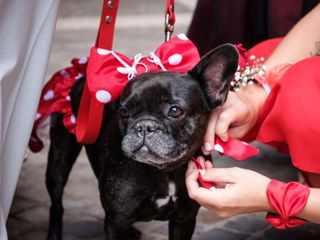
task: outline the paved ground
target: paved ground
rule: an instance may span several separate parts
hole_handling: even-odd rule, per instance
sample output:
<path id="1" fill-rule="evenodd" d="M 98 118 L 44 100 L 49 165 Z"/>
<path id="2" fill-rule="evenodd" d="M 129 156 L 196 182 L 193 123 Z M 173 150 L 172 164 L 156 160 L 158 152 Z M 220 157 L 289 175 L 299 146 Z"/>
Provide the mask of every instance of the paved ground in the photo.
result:
<path id="1" fill-rule="evenodd" d="M 44 183 L 44 179 L 46 164 L 47 144 L 45 149 L 40 153 L 36 154 L 28 153 L 27 158 L 23 166 L 15 197 L 8 221 L 9 240 L 37 240 L 46 238 L 48 219 L 49 200 Z M 65 190 L 64 204 L 65 208 L 64 223 L 64 240 L 103 239 L 103 211 L 100 204 L 97 183 L 83 152 L 74 167 Z M 68 65 L 72 56 L 86 56 L 95 39 L 96 29 L 99 19 L 100 0 L 62 0 L 59 22 L 58 22 L 55 40 L 48 69 L 48 77 L 55 71 Z M 264 213 L 244 215 L 227 219 L 221 219 L 201 207 L 198 219 L 194 239 L 205 240 L 213 239 L 218 240 L 258 239 L 265 240 L 283 239 L 298 240 L 319 239 L 320 229 L 317 224 L 307 224 L 301 227 L 284 231 L 272 229 L 264 220 Z M 165 1 L 152 0 L 122 0 L 120 10 L 114 47 L 118 51 L 131 56 L 139 52 L 146 53 L 161 43 L 163 39 L 163 8 Z M 253 169 L 274 178 L 287 181 L 297 179 L 296 170 L 290 167 L 288 156 L 277 155 L 267 147 L 259 146 L 262 151 L 260 156 L 241 163 L 227 158 L 215 157 L 216 166 L 237 166 Z M 154 221 L 147 223 L 137 223 L 136 225 L 143 233 L 143 239 L 158 240 L 167 239 L 167 223 Z M 192 13 L 195 1 L 181 1 L 176 1 L 177 20 L 176 33 L 186 32 Z"/>

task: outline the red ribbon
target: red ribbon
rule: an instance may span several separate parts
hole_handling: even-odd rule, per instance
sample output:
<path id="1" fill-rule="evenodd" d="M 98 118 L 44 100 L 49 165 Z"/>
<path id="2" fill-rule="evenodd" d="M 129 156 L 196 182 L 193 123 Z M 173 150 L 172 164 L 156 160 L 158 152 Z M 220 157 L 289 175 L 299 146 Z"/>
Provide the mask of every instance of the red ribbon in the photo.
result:
<path id="1" fill-rule="evenodd" d="M 87 70 L 87 75 L 88 87 L 91 94 L 97 101 L 104 104 L 116 100 L 120 95 L 127 82 L 133 77 L 146 72 L 155 71 L 161 71 L 166 70 L 180 72 L 185 72 L 192 69 L 200 59 L 197 49 L 193 44 L 184 34 L 181 34 L 164 43 L 149 56 L 142 56 L 137 54 L 134 59 L 130 59 L 123 55 L 109 50 L 92 47 Z"/>
<path id="2" fill-rule="evenodd" d="M 222 141 L 220 138 L 216 137 L 215 142 L 214 149 L 220 153 L 228 156 L 240 161 L 256 155 L 259 153 L 259 149 L 243 141 L 238 140 L 233 138 L 229 138 L 227 142 Z M 199 181 L 202 186 L 208 189 L 210 189 L 213 187 L 212 183 L 203 180 L 201 173 L 199 171 L 198 178 Z M 201 165 L 196 158 L 192 158 L 193 163 L 194 162 L 195 166 L 198 170 L 202 170 L 204 170 L 203 169 Z"/>
<path id="3" fill-rule="evenodd" d="M 270 204 L 279 214 L 279 215 L 268 213 L 265 219 L 276 228 L 280 229 L 284 229 L 288 227 L 296 227 L 300 225 L 305 223 L 306 221 L 300 218 L 294 216 L 298 214 L 305 206 L 307 202 L 310 192 L 309 188 L 297 182 L 284 183 L 276 180 L 272 180 L 269 184 L 267 190 L 267 197 Z"/>
<path id="4" fill-rule="evenodd" d="M 256 155 L 259 154 L 259 149 L 243 141 L 235 139 L 236 138 L 229 138 L 227 142 L 222 141 L 220 138 L 216 137 L 215 142 L 214 149 L 222 154 L 224 154 L 233 158 L 240 161 Z"/>
<path id="5" fill-rule="evenodd" d="M 196 158 L 192 158 L 192 160 L 195 166 L 199 171 L 198 175 L 198 179 L 202 187 L 209 189 L 212 189 L 213 188 L 213 184 L 204 180 L 203 180 L 200 170 L 203 170 L 203 168 L 199 162 Z"/>

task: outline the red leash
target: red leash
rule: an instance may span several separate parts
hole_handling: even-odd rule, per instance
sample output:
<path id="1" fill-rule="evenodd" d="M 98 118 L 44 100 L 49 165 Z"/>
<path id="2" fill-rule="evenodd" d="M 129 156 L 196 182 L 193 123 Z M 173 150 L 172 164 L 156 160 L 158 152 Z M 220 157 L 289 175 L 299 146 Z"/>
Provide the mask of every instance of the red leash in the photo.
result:
<path id="1" fill-rule="evenodd" d="M 83 143 L 87 144 L 91 144 L 95 142 L 100 131 L 103 113 L 104 105 L 103 103 L 99 102 L 93 97 L 91 95 L 88 87 L 88 83 L 86 81 L 82 95 L 78 114 L 77 118 L 76 131 L 76 135 L 77 141 Z M 107 49 L 112 49 L 113 38 L 114 34 L 114 30 L 119 0 L 104 0 L 98 33 L 96 41 L 96 47 Z"/>

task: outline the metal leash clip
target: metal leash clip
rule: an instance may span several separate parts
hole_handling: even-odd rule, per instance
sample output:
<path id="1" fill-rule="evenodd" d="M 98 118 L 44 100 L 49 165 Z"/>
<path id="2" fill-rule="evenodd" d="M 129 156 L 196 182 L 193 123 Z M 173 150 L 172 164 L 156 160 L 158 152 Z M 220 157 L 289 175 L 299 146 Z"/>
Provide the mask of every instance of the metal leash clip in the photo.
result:
<path id="1" fill-rule="evenodd" d="M 174 25 L 169 23 L 170 16 L 168 12 L 165 16 L 165 41 L 169 41 L 171 38 L 172 34 L 174 30 Z"/>

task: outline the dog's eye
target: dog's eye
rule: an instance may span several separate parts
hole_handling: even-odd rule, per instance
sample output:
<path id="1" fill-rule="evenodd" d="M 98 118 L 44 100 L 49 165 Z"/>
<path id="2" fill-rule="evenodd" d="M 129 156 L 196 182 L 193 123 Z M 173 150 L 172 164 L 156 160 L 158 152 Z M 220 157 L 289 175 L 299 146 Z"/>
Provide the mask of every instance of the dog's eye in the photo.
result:
<path id="1" fill-rule="evenodd" d="M 177 118 L 181 117 L 184 113 L 184 111 L 180 108 L 176 106 L 172 106 L 172 108 L 171 106 L 168 112 L 168 116 L 169 116 L 173 118 Z"/>
<path id="2" fill-rule="evenodd" d="M 125 108 L 123 107 L 119 109 L 119 113 L 122 118 L 128 118 L 130 116 L 130 112 Z"/>

